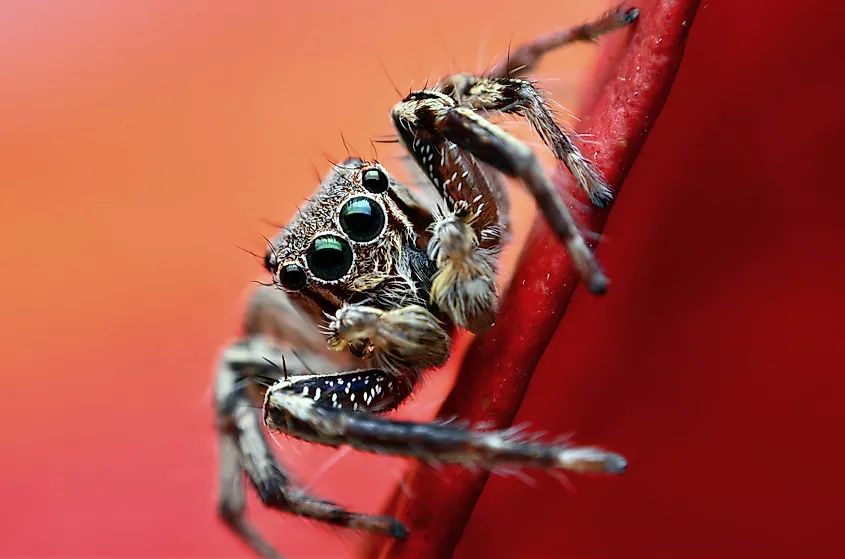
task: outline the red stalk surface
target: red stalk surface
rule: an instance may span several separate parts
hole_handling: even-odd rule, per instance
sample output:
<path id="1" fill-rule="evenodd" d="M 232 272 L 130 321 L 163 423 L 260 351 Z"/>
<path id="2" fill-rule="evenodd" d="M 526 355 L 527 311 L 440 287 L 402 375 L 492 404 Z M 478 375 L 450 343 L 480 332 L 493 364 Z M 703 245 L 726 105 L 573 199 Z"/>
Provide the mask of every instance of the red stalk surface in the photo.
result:
<path id="1" fill-rule="evenodd" d="M 563 246 L 543 220 L 537 221 L 530 235 L 494 327 L 470 345 L 455 384 L 440 410 L 440 417 L 457 417 L 499 428 L 510 427 L 519 409 L 535 368 L 559 324 L 576 289 L 578 279 Z M 701 0 L 646 0 L 636 3 L 641 13 L 636 25 L 609 38 L 595 72 L 595 78 L 582 96 L 582 132 L 594 136 L 591 155 L 617 195 L 666 99 L 682 59 L 686 38 Z M 409 493 L 397 488 L 387 512 L 400 518 L 411 530 L 405 542 L 370 540 L 364 556 L 374 558 L 440 558 L 452 555 L 490 474 L 451 467 L 442 472 L 426 465 L 414 465 L 405 479 Z M 579 219 L 585 231 L 602 232 L 610 209 L 591 209 Z M 574 192 L 571 177 L 562 173 L 557 181 L 563 191 Z M 579 189 L 574 195 L 581 203 L 588 203 Z"/>

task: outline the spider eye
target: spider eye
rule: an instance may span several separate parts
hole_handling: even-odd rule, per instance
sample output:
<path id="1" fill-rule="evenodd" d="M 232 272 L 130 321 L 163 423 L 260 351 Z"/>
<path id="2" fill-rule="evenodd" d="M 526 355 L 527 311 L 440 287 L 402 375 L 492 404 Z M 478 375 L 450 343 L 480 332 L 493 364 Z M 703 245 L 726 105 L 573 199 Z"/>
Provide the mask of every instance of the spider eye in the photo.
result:
<path id="1" fill-rule="evenodd" d="M 299 266 L 295 264 L 288 264 L 281 269 L 279 274 L 280 283 L 287 289 L 293 291 L 299 291 L 303 289 L 308 281 L 304 270 Z"/>
<path id="2" fill-rule="evenodd" d="M 348 242 L 336 236 L 326 235 L 315 239 L 306 252 L 306 260 L 311 271 L 317 278 L 327 281 L 335 281 L 346 275 L 351 268 L 353 260 L 352 250 Z"/>
<path id="3" fill-rule="evenodd" d="M 343 205 L 340 211 L 340 224 L 343 230 L 353 241 L 366 242 L 376 239 L 384 229 L 386 220 L 385 215 L 380 205 L 370 198 L 361 196 L 350 199 Z"/>
<path id="4" fill-rule="evenodd" d="M 275 253 L 270 246 L 265 254 L 264 261 L 264 268 L 272 274 L 276 273 L 277 262 Z"/>
<path id="5" fill-rule="evenodd" d="M 376 168 L 372 168 L 363 172 L 362 179 L 362 183 L 365 188 L 372 193 L 379 194 L 384 192 L 388 189 L 389 183 L 388 178 L 384 172 Z"/>

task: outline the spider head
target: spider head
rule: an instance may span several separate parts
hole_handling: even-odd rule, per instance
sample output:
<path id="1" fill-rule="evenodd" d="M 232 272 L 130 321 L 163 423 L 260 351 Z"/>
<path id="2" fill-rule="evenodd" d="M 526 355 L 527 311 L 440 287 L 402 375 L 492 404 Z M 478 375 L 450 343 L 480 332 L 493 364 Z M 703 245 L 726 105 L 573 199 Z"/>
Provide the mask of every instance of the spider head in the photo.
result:
<path id="1" fill-rule="evenodd" d="M 273 242 L 267 260 L 278 285 L 289 292 L 299 292 L 307 296 L 319 295 L 334 306 L 348 299 L 350 294 L 370 292 L 387 279 L 396 275 L 396 266 L 402 259 L 403 246 L 414 243 L 416 234 L 409 219 L 397 204 L 394 191 L 396 183 L 379 163 L 350 159 L 335 166 L 317 191 Z"/>

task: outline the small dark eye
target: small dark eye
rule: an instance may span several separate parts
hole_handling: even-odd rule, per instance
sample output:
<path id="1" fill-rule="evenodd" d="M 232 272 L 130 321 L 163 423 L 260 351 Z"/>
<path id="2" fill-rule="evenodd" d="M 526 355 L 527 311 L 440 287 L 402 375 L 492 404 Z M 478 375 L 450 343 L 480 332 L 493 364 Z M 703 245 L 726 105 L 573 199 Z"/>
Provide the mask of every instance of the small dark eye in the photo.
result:
<path id="1" fill-rule="evenodd" d="M 353 240 L 359 242 L 367 242 L 376 239 L 385 227 L 385 215 L 380 205 L 370 198 L 361 196 L 348 200 L 342 207 L 340 211 L 340 224 L 344 232 Z"/>
<path id="2" fill-rule="evenodd" d="M 309 268 L 314 276 L 325 281 L 335 281 L 346 275 L 351 268 L 353 260 L 352 250 L 348 242 L 336 236 L 326 235 L 315 239 L 306 252 L 306 258 Z"/>
<path id="3" fill-rule="evenodd" d="M 264 268 L 272 274 L 275 274 L 277 266 L 276 254 L 270 246 L 265 254 L 264 261 Z"/>
<path id="4" fill-rule="evenodd" d="M 308 281 L 304 270 L 300 266 L 293 264 L 288 264 L 282 268 L 279 275 L 281 284 L 287 289 L 293 291 L 299 291 L 303 289 Z"/>
<path id="5" fill-rule="evenodd" d="M 372 168 L 363 172 L 362 179 L 363 186 L 369 191 L 373 193 L 378 194 L 385 192 L 389 185 L 388 178 L 384 172 L 376 168 Z"/>

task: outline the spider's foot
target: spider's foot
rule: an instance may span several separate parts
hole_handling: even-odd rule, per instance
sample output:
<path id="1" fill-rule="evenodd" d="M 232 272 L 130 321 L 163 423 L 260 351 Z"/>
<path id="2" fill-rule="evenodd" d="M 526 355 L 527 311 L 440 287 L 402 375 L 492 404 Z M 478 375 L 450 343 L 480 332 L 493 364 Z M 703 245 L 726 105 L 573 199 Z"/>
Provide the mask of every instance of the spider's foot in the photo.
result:
<path id="1" fill-rule="evenodd" d="M 403 541 L 407 536 L 408 530 L 403 524 L 394 518 L 387 516 L 375 516 L 352 513 L 346 513 L 355 517 L 353 519 L 338 523 L 353 529 L 382 535 Z"/>
<path id="2" fill-rule="evenodd" d="M 622 19 L 625 24 L 629 24 L 634 22 L 638 17 L 640 12 L 639 8 L 632 8 L 622 13 Z"/>
<path id="3" fill-rule="evenodd" d="M 605 207 L 613 200 L 613 191 L 601 175 L 585 157 L 578 151 L 572 151 L 564 156 L 564 162 L 581 187 L 587 194 L 592 204 L 598 207 Z"/>
<path id="4" fill-rule="evenodd" d="M 599 473 L 619 475 L 623 474 L 627 468 L 627 460 L 619 454 L 594 447 L 569 447 L 561 451 L 558 458 L 560 467 L 566 470 L 581 473 Z"/>
<path id="5" fill-rule="evenodd" d="M 567 243 L 567 248 L 571 259 L 580 276 L 589 290 L 593 294 L 600 295 L 606 293 L 610 280 L 604 273 L 590 250 L 587 246 L 582 237 L 578 236 L 570 239 Z"/>
<path id="6" fill-rule="evenodd" d="M 393 519 L 391 530 L 389 536 L 401 541 L 406 539 L 408 533 L 408 529 L 400 522 L 397 520 Z"/>

